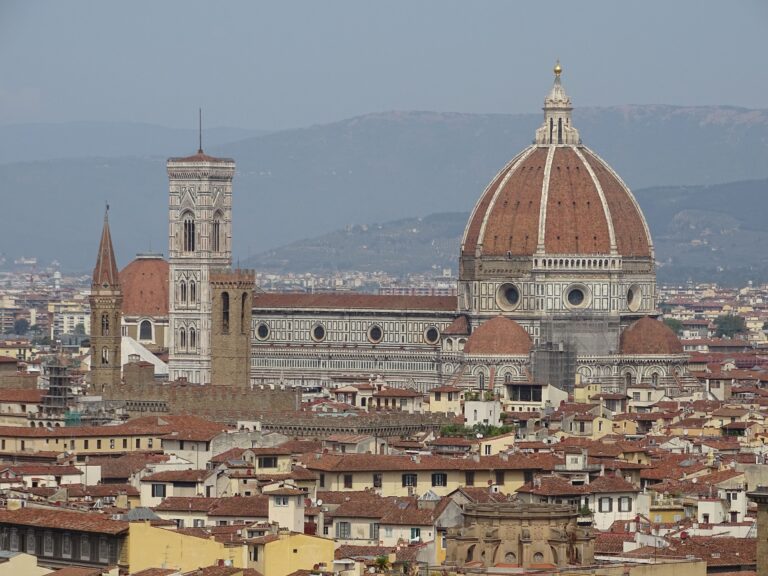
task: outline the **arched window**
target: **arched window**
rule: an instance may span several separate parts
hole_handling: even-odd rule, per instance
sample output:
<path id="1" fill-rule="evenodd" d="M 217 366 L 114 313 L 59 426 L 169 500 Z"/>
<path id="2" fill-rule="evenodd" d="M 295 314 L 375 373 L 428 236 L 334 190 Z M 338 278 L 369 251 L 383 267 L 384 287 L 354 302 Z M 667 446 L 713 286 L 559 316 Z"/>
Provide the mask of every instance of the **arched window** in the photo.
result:
<path id="1" fill-rule="evenodd" d="M 103 347 L 101 353 L 101 364 L 104 365 L 108 365 L 109 363 L 109 351 L 107 347 Z"/>
<path id="2" fill-rule="evenodd" d="M 504 380 L 505 384 L 510 384 L 512 381 L 512 375 L 510 372 L 506 372 L 504 376 Z"/>
<path id="3" fill-rule="evenodd" d="M 108 336 L 110 328 L 109 323 L 109 317 L 107 313 L 103 313 L 101 319 L 101 332 L 103 336 Z"/>
<path id="4" fill-rule="evenodd" d="M 189 333 L 189 347 L 194 350 L 196 347 L 196 332 L 194 328 L 190 328 Z"/>
<path id="5" fill-rule="evenodd" d="M 655 386 L 657 386 L 659 382 L 659 374 L 656 372 L 655 372 L 651 374 L 652 384 Z"/>
<path id="6" fill-rule="evenodd" d="M 181 328 L 179 335 L 179 344 L 180 348 L 185 349 L 187 344 L 186 332 L 186 328 Z"/>
<path id="7" fill-rule="evenodd" d="M 485 374 L 481 372 L 481 373 L 478 374 L 478 384 L 480 389 L 483 390 L 485 387 Z"/>
<path id="8" fill-rule="evenodd" d="M 558 118 L 558 144 L 562 144 L 563 143 L 562 130 L 562 118 Z"/>
<path id="9" fill-rule="evenodd" d="M 229 333 L 229 308 L 230 310 L 229 296 L 228 292 L 222 292 L 222 329 L 224 333 Z"/>
<path id="10" fill-rule="evenodd" d="M 220 252 L 222 243 L 221 240 L 221 215 L 218 211 L 214 216 L 212 224 L 211 241 L 211 250 L 214 252 Z"/>
<path id="11" fill-rule="evenodd" d="M 625 382 L 626 386 L 631 386 L 632 384 L 632 377 L 631 373 L 626 373 L 625 376 Z"/>
<path id="12" fill-rule="evenodd" d="M 245 314 L 247 303 L 247 293 L 243 292 L 241 296 L 241 311 L 240 320 L 241 334 L 246 334 L 246 312 Z"/>
<path id="13" fill-rule="evenodd" d="M 152 326 L 150 320 L 144 320 L 140 322 L 139 333 L 139 340 L 152 340 Z"/>
<path id="14" fill-rule="evenodd" d="M 182 248 L 184 252 L 195 252 L 195 225 L 194 216 L 190 213 L 186 213 L 183 217 L 183 235 Z"/>
<path id="15" fill-rule="evenodd" d="M 187 301 L 187 287 L 186 282 L 182 280 L 180 283 L 179 288 L 179 299 L 181 303 L 186 303 Z"/>
<path id="16" fill-rule="evenodd" d="M 190 281 L 189 286 L 189 302 L 193 304 L 196 302 L 196 284 L 194 281 Z"/>

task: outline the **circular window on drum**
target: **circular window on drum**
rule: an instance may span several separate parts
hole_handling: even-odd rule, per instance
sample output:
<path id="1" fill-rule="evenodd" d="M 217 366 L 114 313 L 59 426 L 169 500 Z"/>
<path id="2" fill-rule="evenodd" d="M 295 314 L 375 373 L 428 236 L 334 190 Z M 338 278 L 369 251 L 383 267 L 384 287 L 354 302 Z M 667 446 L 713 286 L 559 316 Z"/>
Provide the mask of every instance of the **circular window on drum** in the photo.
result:
<path id="1" fill-rule="evenodd" d="M 438 343 L 440 338 L 440 333 L 437 327 L 431 326 L 426 329 L 424 334 L 425 340 L 428 344 L 432 344 L 433 345 Z"/>
<path id="2" fill-rule="evenodd" d="M 368 330 L 367 336 L 370 342 L 376 344 L 381 342 L 383 338 L 383 331 L 380 325 L 374 324 Z"/>
<path id="3" fill-rule="evenodd" d="M 311 333 L 312 339 L 317 342 L 323 341 L 326 337 L 326 331 L 325 327 L 321 324 L 317 324 L 312 328 Z"/>
<path id="4" fill-rule="evenodd" d="M 627 306 L 630 311 L 635 312 L 639 310 L 641 306 L 642 300 L 642 293 L 640 287 L 636 285 L 632 285 L 627 291 Z"/>
<path id="5" fill-rule="evenodd" d="M 588 288 L 583 285 L 572 285 L 565 291 L 565 306 L 571 309 L 581 309 L 589 306 L 590 300 L 590 294 Z"/>
<path id="6" fill-rule="evenodd" d="M 506 283 L 499 286 L 497 293 L 497 303 L 502 310 L 509 311 L 516 309 L 520 303 L 521 298 L 520 294 L 520 290 L 517 285 L 510 283 Z"/>
<path id="7" fill-rule="evenodd" d="M 269 327 L 266 323 L 262 322 L 257 325 L 256 331 L 256 335 L 257 339 L 261 340 L 265 340 L 269 337 L 270 333 Z"/>

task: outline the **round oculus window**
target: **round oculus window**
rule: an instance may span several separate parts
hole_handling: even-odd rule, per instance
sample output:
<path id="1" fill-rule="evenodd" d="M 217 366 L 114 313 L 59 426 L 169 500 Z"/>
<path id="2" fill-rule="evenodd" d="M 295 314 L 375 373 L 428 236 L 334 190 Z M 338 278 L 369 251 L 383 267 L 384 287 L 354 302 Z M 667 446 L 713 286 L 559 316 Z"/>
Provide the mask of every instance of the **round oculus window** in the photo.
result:
<path id="1" fill-rule="evenodd" d="M 374 325 L 369 328 L 368 332 L 368 336 L 369 340 L 373 343 L 380 343 L 383 337 L 383 333 L 382 328 L 378 325 Z"/>
<path id="2" fill-rule="evenodd" d="M 264 340 L 268 338 L 270 331 L 268 325 L 264 323 L 260 323 L 257 327 L 256 331 L 257 339 Z"/>
<path id="3" fill-rule="evenodd" d="M 513 285 L 507 285 L 504 290 L 504 296 L 508 304 L 514 306 L 519 302 L 520 296 L 519 291 L 517 287 Z"/>
<path id="4" fill-rule="evenodd" d="M 317 325 L 312 328 L 312 338 L 316 341 L 320 341 L 324 340 L 326 336 L 326 332 L 324 326 L 320 324 Z"/>
<path id="5" fill-rule="evenodd" d="M 585 299 L 585 295 L 584 291 L 580 288 L 572 288 L 568 293 L 567 297 L 569 305 L 576 306 L 580 306 L 584 303 Z"/>
<path id="6" fill-rule="evenodd" d="M 440 333 L 436 327 L 432 326 L 427 329 L 425 333 L 425 337 L 426 341 L 430 344 L 435 344 L 439 341 Z"/>
<path id="7" fill-rule="evenodd" d="M 520 290 L 517 285 L 509 283 L 504 283 L 499 286 L 496 295 L 496 300 L 498 305 L 502 310 L 511 311 L 517 308 L 521 301 Z"/>
<path id="8" fill-rule="evenodd" d="M 634 299 L 634 292 L 632 288 L 630 288 L 627 292 L 627 304 L 630 305 L 631 305 Z"/>
<path id="9" fill-rule="evenodd" d="M 642 295 L 641 291 L 639 287 L 634 285 L 628 289 L 627 294 L 627 306 L 630 311 L 635 312 L 639 310 L 641 306 L 642 300 Z"/>

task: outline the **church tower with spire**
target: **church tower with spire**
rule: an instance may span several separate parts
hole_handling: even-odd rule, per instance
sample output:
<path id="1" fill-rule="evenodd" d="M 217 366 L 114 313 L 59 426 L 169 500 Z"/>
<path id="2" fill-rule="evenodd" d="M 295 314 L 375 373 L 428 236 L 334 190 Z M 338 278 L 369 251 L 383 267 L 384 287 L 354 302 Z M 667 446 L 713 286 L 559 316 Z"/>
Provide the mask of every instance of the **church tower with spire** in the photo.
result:
<path id="1" fill-rule="evenodd" d="M 232 182 L 235 170 L 235 160 L 209 156 L 202 151 L 202 144 L 195 155 L 169 159 L 167 163 L 169 183 L 169 377 L 171 381 L 185 378 L 189 383 L 205 384 L 211 382 L 211 350 L 212 306 L 211 271 L 231 268 L 231 226 Z"/>
<path id="2" fill-rule="evenodd" d="M 121 309 L 123 296 L 120 284 L 117 264 L 111 239 L 107 208 L 105 213 L 102 233 L 95 267 L 93 273 L 90 297 L 91 319 L 90 341 L 91 347 L 91 386 L 99 392 L 106 386 L 115 386 L 121 384 Z"/>

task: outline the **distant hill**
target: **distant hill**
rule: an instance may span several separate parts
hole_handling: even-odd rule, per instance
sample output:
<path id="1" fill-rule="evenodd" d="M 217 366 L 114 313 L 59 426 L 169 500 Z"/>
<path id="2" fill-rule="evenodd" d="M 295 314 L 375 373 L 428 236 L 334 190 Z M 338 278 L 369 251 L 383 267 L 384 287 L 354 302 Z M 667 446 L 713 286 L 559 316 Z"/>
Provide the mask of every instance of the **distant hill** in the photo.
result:
<path id="1" fill-rule="evenodd" d="M 655 244 L 659 279 L 664 282 L 684 282 L 688 280 L 716 280 L 724 284 L 742 284 L 747 280 L 768 281 L 768 256 L 758 247 L 768 245 L 768 229 L 763 219 L 768 210 L 768 179 L 709 186 L 646 188 L 635 193 L 649 221 Z M 419 218 L 411 218 L 376 224 L 348 226 L 343 229 L 267 251 L 243 263 L 264 271 L 283 272 L 384 271 L 395 274 L 439 272 L 444 267 L 456 271 L 461 237 L 470 213 L 441 213 Z"/>
<path id="2" fill-rule="evenodd" d="M 440 114 L 427 112 L 372 114 L 321 126 L 244 137 L 238 132 L 223 134 L 220 146 L 206 130 L 206 152 L 234 157 L 238 163 L 234 202 L 234 255 L 242 260 L 292 242 L 339 230 L 352 223 L 387 222 L 417 215 L 469 211 L 493 175 L 532 138 L 541 114 L 513 115 Z M 0 252 L 12 257 L 35 255 L 42 261 L 58 258 L 67 269 L 87 270 L 93 263 L 104 201 L 112 205 L 113 232 L 120 263 L 126 263 L 139 250 L 167 250 L 167 180 L 164 163 L 166 156 L 195 152 L 196 139 L 193 131 L 148 137 L 146 133 L 132 141 L 122 128 L 113 132 L 98 126 L 98 138 L 87 125 L 61 125 L 61 135 L 38 137 L 29 131 L 14 136 L 20 144 L 6 146 L 0 158 L 0 189 L 3 195 L 4 221 L 0 231 Z M 768 177 L 768 111 L 721 107 L 626 106 L 575 110 L 574 119 L 586 144 L 606 159 L 633 189 L 664 185 L 699 185 Z M 39 160 L 7 162 L 9 146 L 18 158 Z M 78 145 L 61 144 L 62 136 Z"/>
<path id="3" fill-rule="evenodd" d="M 195 129 L 176 129 L 142 123 L 114 122 L 69 122 L 63 123 L 20 124 L 0 126 L 0 164 L 49 160 L 69 158 L 106 157 L 114 158 L 130 156 L 145 157 L 174 155 L 182 151 L 197 147 L 199 132 Z M 268 131 L 223 127 L 212 127 L 204 130 L 204 143 L 206 147 L 217 146 L 251 137 L 263 135 Z"/>

